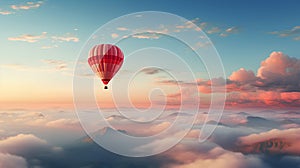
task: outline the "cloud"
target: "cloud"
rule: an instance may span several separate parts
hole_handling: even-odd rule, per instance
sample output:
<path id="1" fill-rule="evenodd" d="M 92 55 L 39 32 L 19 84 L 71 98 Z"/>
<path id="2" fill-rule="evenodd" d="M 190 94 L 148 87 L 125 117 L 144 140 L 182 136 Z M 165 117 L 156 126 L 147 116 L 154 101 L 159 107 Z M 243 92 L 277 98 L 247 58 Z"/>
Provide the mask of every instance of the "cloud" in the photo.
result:
<path id="1" fill-rule="evenodd" d="M 299 143 L 300 135 L 300 128 L 290 128 L 292 129 L 282 130 L 274 129 L 270 131 L 257 134 L 253 134 L 239 138 L 238 144 L 239 148 L 238 147 L 239 151 L 246 153 L 260 153 L 281 154 L 296 155 L 300 155 L 300 141 Z"/>
<path id="2" fill-rule="evenodd" d="M 300 38 L 299 39 L 300 30 L 300 26 L 296 26 L 288 30 L 278 31 L 274 31 L 269 33 L 271 34 L 278 35 L 280 37 L 295 37 L 292 39 L 297 40 L 299 40 Z"/>
<path id="3" fill-rule="evenodd" d="M 26 34 L 16 37 L 9 37 L 8 40 L 13 41 L 22 41 L 32 43 L 36 42 L 42 39 L 45 39 L 46 37 L 47 32 L 44 32 L 40 35 L 34 35 Z"/>
<path id="4" fill-rule="evenodd" d="M 209 41 L 203 42 L 200 41 L 198 42 L 193 46 L 192 47 L 193 50 L 197 50 L 204 47 L 210 46 L 213 44 Z"/>
<path id="5" fill-rule="evenodd" d="M 118 37 L 119 37 L 119 35 L 115 33 L 111 34 L 111 37 L 114 39 Z"/>
<path id="6" fill-rule="evenodd" d="M 8 153 L 16 155 L 24 156 L 28 156 L 33 155 L 40 153 L 52 151 L 53 152 L 57 151 L 56 150 L 56 146 L 55 148 L 48 144 L 46 140 L 41 139 L 32 134 L 20 134 L 15 136 L 9 137 L 5 139 L 0 140 L 0 152 L 3 153 Z"/>
<path id="7" fill-rule="evenodd" d="M 141 33 L 132 35 L 131 37 L 139 39 L 159 39 L 160 36 L 158 36 L 160 35 L 154 32 L 148 32 L 146 33 Z"/>
<path id="8" fill-rule="evenodd" d="M 124 27 L 118 27 L 117 30 L 124 31 L 130 30 L 128 28 Z"/>
<path id="9" fill-rule="evenodd" d="M 239 31 L 240 30 L 236 27 L 232 27 L 228 28 L 223 32 L 220 34 L 220 36 L 225 37 L 226 37 L 231 34 L 238 33 Z"/>
<path id="10" fill-rule="evenodd" d="M 215 147 L 206 151 L 204 151 L 188 148 L 185 146 L 176 149 L 172 149 L 172 151 L 167 153 L 166 155 L 171 158 L 175 160 L 173 163 L 169 163 L 166 167 L 175 168 L 196 168 L 200 167 L 211 168 L 233 168 L 231 167 L 240 168 L 263 167 L 267 167 L 266 166 L 258 157 L 250 156 L 243 155 L 242 153 L 233 152 L 222 149 L 224 148 L 219 147 Z"/>
<path id="11" fill-rule="evenodd" d="M 55 69 L 58 70 L 66 70 L 67 68 L 67 63 L 64 61 L 60 60 L 46 59 L 47 60 L 43 60 L 41 61 L 49 65 L 54 66 Z"/>
<path id="12" fill-rule="evenodd" d="M 4 64 L 0 65 L 1 68 L 11 69 L 14 70 L 18 70 L 23 71 L 28 70 L 31 68 L 29 67 L 24 65 L 18 64 Z"/>
<path id="13" fill-rule="evenodd" d="M 14 14 L 14 12 L 6 10 L 4 10 L 4 11 L 0 9 L 0 15 L 7 15 Z"/>
<path id="14" fill-rule="evenodd" d="M 79 42 L 79 38 L 75 36 L 68 33 L 66 35 L 62 36 L 52 36 L 51 38 L 54 40 L 61 42 Z"/>
<path id="15" fill-rule="evenodd" d="M 159 69 L 154 67 L 152 68 L 145 68 L 142 70 L 140 71 L 148 75 L 150 75 L 157 74 L 161 72 L 161 69 Z"/>
<path id="16" fill-rule="evenodd" d="M 261 80 L 257 81 L 257 87 L 264 90 L 276 89 L 281 91 L 292 92 L 299 92 L 300 90 L 300 78 L 298 78 L 300 74 L 300 61 L 299 59 L 290 57 L 286 55 L 281 52 L 272 52 L 268 58 L 262 62 L 260 67 L 258 70 L 257 75 Z"/>
<path id="17" fill-rule="evenodd" d="M 246 70 L 242 68 L 239 70 L 232 73 L 229 77 L 227 84 L 227 92 L 232 92 L 228 97 L 227 101 L 228 105 L 238 105 L 247 104 L 251 106 L 262 106 L 267 105 L 276 106 L 300 106 L 300 100 L 299 102 L 300 94 L 300 60 L 296 58 L 290 57 L 286 55 L 281 52 L 272 52 L 268 58 L 261 62 L 261 64 L 257 71 L 256 77 L 251 70 Z"/>
<path id="18" fill-rule="evenodd" d="M 239 69 L 239 70 L 232 73 L 229 77 L 230 80 L 232 81 L 236 81 L 242 83 L 246 83 L 251 82 L 256 80 L 256 79 L 255 75 L 253 71 L 249 70 L 248 71 L 243 68 Z"/>
<path id="19" fill-rule="evenodd" d="M 296 36 L 298 37 L 294 37 L 294 40 L 299 41 L 300 40 L 300 36 Z"/>
<path id="20" fill-rule="evenodd" d="M 216 27 L 212 27 L 212 28 L 206 31 L 206 33 L 210 34 L 219 33 L 221 31 L 220 28 Z"/>
<path id="21" fill-rule="evenodd" d="M 79 121 L 75 119 L 59 119 L 57 120 L 51 121 L 46 124 L 46 126 L 51 127 L 57 128 L 61 128 L 66 129 L 64 128 L 71 129 L 77 129 L 77 128 L 81 129 Z"/>
<path id="22" fill-rule="evenodd" d="M 243 68 L 233 72 L 227 79 L 220 78 L 216 78 L 208 80 L 204 79 L 197 79 L 198 91 L 206 94 L 227 92 L 227 97 L 226 104 L 229 106 L 235 106 L 237 105 L 253 107 L 257 106 L 262 107 L 262 106 L 285 107 L 296 107 L 300 106 L 300 59 L 290 57 L 280 52 L 272 52 L 269 57 L 262 61 L 261 65 L 258 69 L 256 74 L 251 70 L 247 70 Z M 170 81 L 159 81 L 156 83 L 160 84 L 177 86 L 179 84 L 187 87 L 191 86 L 192 82 L 176 81 L 168 80 Z M 212 86 L 214 86 L 214 90 L 212 92 Z M 176 95 L 180 97 L 180 93 Z"/>
<path id="23" fill-rule="evenodd" d="M 27 166 L 27 162 L 24 158 L 19 156 L 13 155 L 6 153 L 0 153 L 0 167 L 3 168 L 25 168 L 29 167 Z"/>
<path id="24" fill-rule="evenodd" d="M 182 25 L 178 25 L 174 27 L 178 30 L 174 30 L 177 31 L 179 31 L 181 29 L 194 29 L 196 31 L 201 31 L 201 27 L 199 27 L 196 25 L 199 21 L 200 20 L 199 18 L 195 18 L 195 19 L 188 21 L 187 21 Z"/>
<path id="25" fill-rule="evenodd" d="M 26 10 L 38 8 L 43 4 L 43 1 L 40 1 L 36 2 L 28 2 L 24 5 L 11 5 L 11 8 L 15 10 Z"/>
<path id="26" fill-rule="evenodd" d="M 46 49 L 57 48 L 59 46 L 57 45 L 48 45 L 46 46 L 42 46 L 41 49 Z"/>

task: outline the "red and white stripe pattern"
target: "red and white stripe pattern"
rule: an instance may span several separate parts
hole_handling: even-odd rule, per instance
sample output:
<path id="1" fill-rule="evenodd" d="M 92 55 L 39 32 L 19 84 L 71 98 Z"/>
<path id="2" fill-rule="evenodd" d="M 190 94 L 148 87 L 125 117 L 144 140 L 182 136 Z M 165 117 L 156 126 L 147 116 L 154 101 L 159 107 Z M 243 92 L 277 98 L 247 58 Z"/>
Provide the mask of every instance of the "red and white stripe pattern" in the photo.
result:
<path id="1" fill-rule="evenodd" d="M 123 64 L 124 56 L 122 52 L 117 46 L 109 44 L 100 44 L 95 46 L 90 50 L 89 55 L 88 62 L 93 71 L 102 79 L 102 82 L 106 85 L 119 70 Z"/>

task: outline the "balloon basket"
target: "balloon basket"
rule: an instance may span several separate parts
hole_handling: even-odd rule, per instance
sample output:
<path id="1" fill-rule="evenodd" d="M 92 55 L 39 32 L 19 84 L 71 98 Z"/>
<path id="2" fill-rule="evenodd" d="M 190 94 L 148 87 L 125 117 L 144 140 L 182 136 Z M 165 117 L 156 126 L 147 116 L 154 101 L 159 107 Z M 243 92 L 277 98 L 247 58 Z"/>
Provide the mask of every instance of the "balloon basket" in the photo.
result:
<path id="1" fill-rule="evenodd" d="M 104 86 L 104 89 L 108 89 L 108 87 L 106 86 Z"/>

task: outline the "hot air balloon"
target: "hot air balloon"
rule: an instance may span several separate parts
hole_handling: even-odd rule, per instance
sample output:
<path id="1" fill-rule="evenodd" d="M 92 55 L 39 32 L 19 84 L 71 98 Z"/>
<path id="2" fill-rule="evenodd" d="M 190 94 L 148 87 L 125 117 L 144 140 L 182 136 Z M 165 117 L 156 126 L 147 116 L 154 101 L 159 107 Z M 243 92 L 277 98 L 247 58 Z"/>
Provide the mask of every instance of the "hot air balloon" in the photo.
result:
<path id="1" fill-rule="evenodd" d="M 91 68 L 96 75 L 101 78 L 102 81 L 105 86 L 104 89 L 108 89 L 109 88 L 107 86 L 109 82 L 119 70 L 121 67 L 123 63 L 124 57 L 123 53 L 120 48 L 114 45 L 110 44 L 100 44 L 95 46 L 90 50 L 89 55 L 88 62 Z"/>

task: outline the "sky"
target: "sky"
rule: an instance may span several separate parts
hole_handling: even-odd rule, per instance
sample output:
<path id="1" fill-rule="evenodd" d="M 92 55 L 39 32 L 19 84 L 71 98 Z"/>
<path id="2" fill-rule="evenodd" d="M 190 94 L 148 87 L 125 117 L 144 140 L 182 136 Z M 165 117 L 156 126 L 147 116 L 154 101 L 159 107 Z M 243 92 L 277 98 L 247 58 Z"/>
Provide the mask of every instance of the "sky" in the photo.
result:
<path id="1" fill-rule="evenodd" d="M 56 0 L 28 1 L 27 0 L 0 1 L 0 47 L 0 167 L 10 168 L 43 167 L 167 167 L 175 168 L 200 167 L 228 168 L 227 167 L 247 168 L 300 167 L 300 145 L 298 141 L 300 133 L 300 55 L 299 51 L 300 39 L 300 4 L 297 0 L 279 1 L 204 0 L 196 1 L 116 1 L 62 1 Z M 98 43 L 116 43 L 124 53 L 124 62 L 122 67 L 108 85 L 109 89 L 104 91 L 102 81 L 92 72 L 87 63 L 89 49 Z M 125 145 L 113 144 L 120 142 L 130 142 L 130 137 L 135 137 L 136 143 L 129 143 Z M 188 43 L 184 43 L 173 37 L 184 37 Z M 165 12 L 156 16 L 154 11 Z M 139 137 L 146 137 L 146 141 L 140 141 Z M 180 16 L 179 20 L 174 19 L 173 15 Z M 203 135 L 204 142 L 199 143 Z"/>
<path id="2" fill-rule="evenodd" d="M 269 57 L 272 52 L 280 52 L 291 57 L 300 58 L 297 48 L 299 44 L 299 28 L 295 21 L 299 17 L 297 1 L 287 3 L 279 1 L 271 3 L 255 1 L 251 2 L 231 1 L 227 3 L 215 1 L 185 2 L 175 1 L 171 3 L 161 3 L 160 5 L 150 2 L 143 4 L 134 1 L 130 2 L 120 2 L 116 1 L 104 2 L 93 1 L 88 3 L 77 1 L 72 3 L 57 1 L 36 1 L 31 3 L 16 1 L 1 1 L 1 20 L 2 24 L 1 43 L 2 47 L 1 54 L 1 82 L 2 102 L 36 102 L 44 103 L 59 102 L 70 103 L 72 98 L 72 71 L 80 50 L 88 39 L 100 26 L 117 17 L 134 12 L 145 11 L 161 11 L 173 13 L 192 21 L 199 26 L 203 25 L 203 30 L 216 48 L 222 60 L 227 78 L 235 71 L 241 68 L 253 71 L 256 75 L 262 61 Z M 139 39 L 151 43 L 156 39 Z M 218 10 L 217 14 L 211 10 Z"/>

